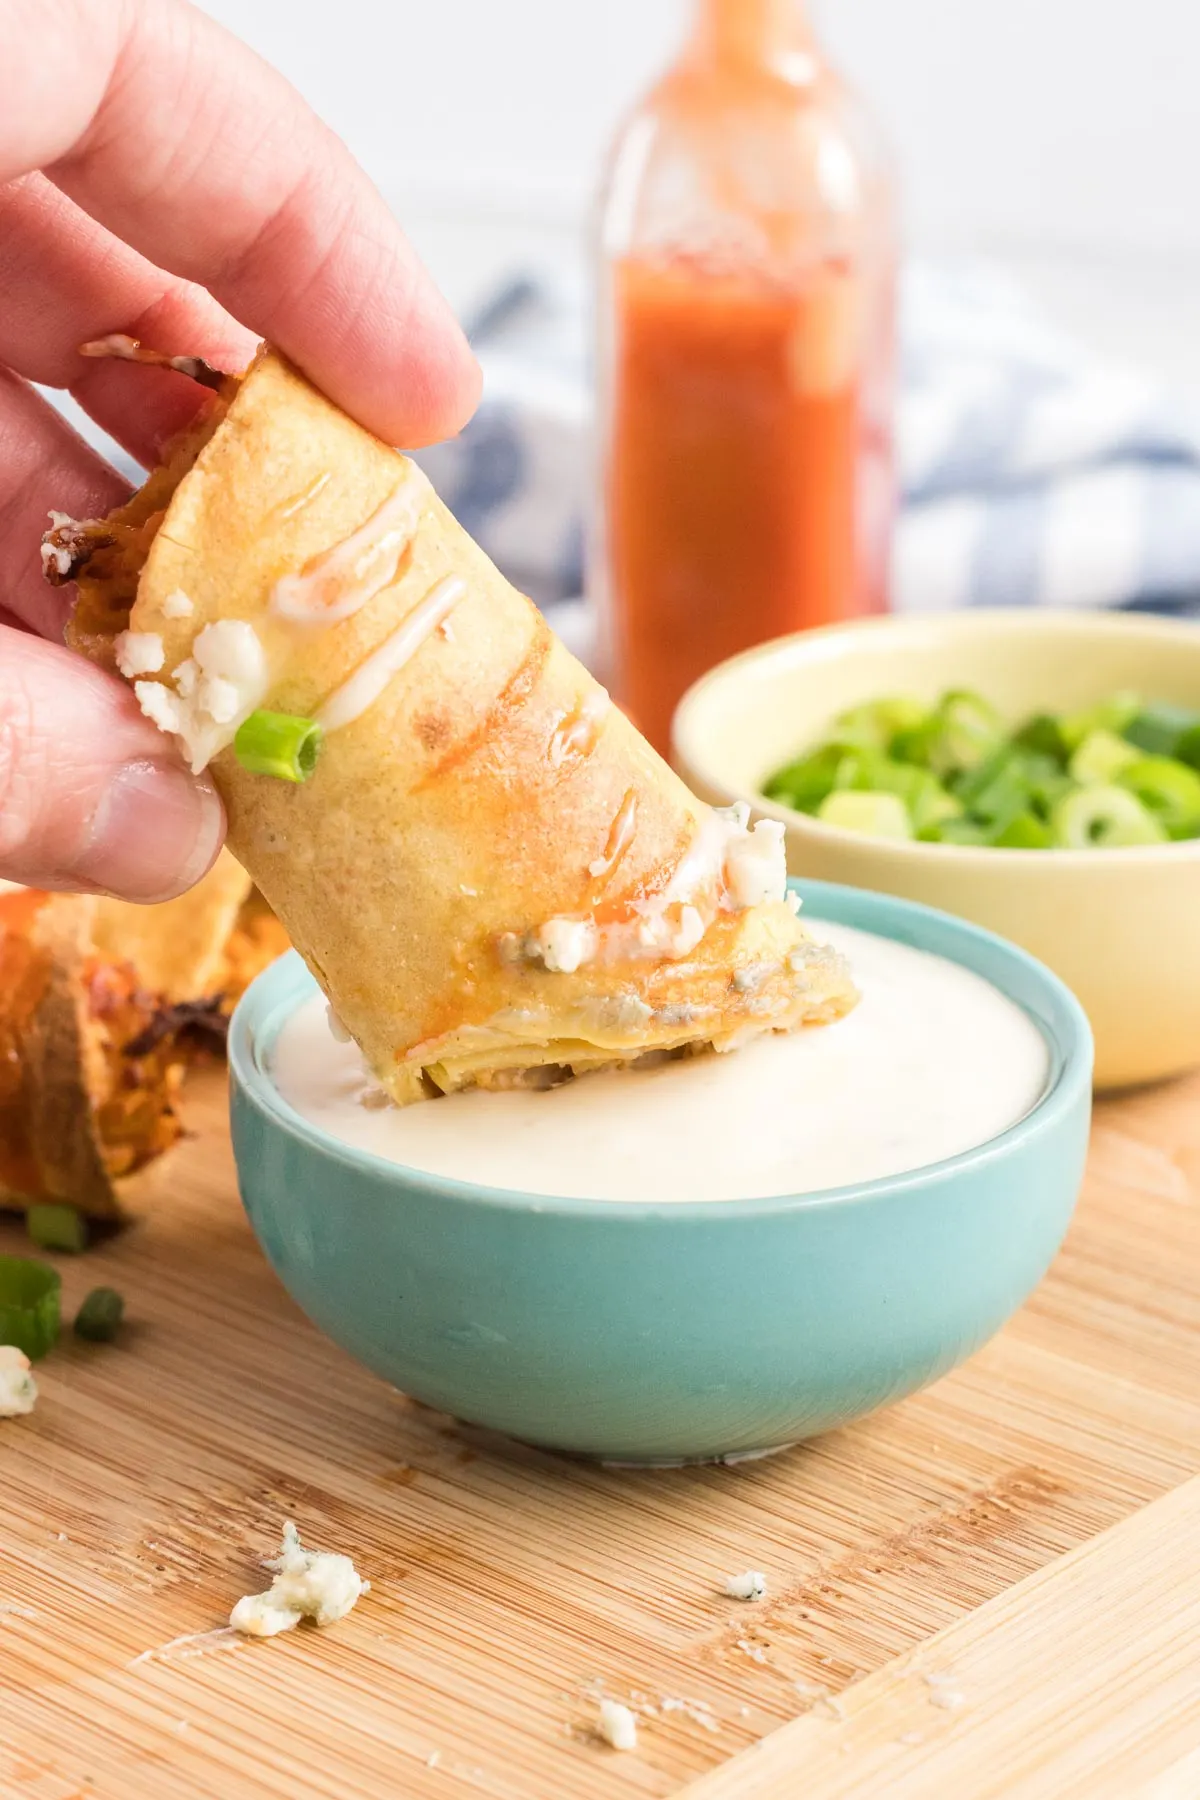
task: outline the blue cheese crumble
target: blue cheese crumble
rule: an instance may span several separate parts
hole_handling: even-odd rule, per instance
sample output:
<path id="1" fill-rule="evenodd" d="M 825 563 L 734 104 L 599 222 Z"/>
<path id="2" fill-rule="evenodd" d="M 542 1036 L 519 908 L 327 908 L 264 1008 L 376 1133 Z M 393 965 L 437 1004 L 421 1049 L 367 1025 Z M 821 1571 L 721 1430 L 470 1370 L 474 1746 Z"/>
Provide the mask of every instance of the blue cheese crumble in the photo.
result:
<path id="1" fill-rule="evenodd" d="M 24 1416 L 33 1413 L 38 1393 L 29 1358 L 16 1346 L 4 1345 L 0 1347 L 0 1417 Z"/>
<path id="2" fill-rule="evenodd" d="M 347 1616 L 370 1585 L 359 1577 L 349 1556 L 303 1549 L 294 1523 L 284 1524 L 281 1554 L 264 1565 L 275 1575 L 270 1588 L 261 1594 L 244 1596 L 234 1607 L 229 1619 L 232 1629 L 244 1635 L 266 1637 L 294 1628 L 306 1617 L 320 1628 Z"/>
<path id="3" fill-rule="evenodd" d="M 762 1571 L 749 1570 L 741 1574 L 728 1577 L 725 1584 L 725 1591 L 730 1597 L 745 1601 L 759 1601 L 766 1595 L 766 1578 Z"/>
<path id="4" fill-rule="evenodd" d="M 634 1751 L 637 1747 L 637 1722 L 635 1714 L 628 1706 L 611 1699 L 602 1699 L 599 1704 L 598 1733 L 605 1742 L 617 1751 Z"/>

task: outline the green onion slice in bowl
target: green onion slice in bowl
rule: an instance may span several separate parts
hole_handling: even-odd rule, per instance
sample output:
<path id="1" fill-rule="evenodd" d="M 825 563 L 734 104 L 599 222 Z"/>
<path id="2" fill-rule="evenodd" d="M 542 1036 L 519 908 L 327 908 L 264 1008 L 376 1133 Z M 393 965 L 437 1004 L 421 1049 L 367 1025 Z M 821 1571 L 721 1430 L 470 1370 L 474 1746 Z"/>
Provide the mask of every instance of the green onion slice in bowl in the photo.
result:
<path id="1" fill-rule="evenodd" d="M 1200 839 L 1200 711 L 1167 704 L 1146 705 L 1134 694 L 1120 693 L 1074 713 L 1035 715 L 1012 729 L 979 694 L 952 689 L 931 705 L 896 695 L 857 705 L 836 719 L 829 736 L 776 771 L 763 785 L 764 795 L 840 828 L 876 836 L 933 843 L 1035 850 L 1159 844 L 1177 839 Z"/>
<path id="2" fill-rule="evenodd" d="M 1113 785 L 1096 785 L 1067 794 L 1057 805 L 1052 816 L 1053 840 L 1060 846 L 1073 849 L 1143 845 L 1166 842 L 1168 833 L 1134 795 L 1124 788 Z"/>

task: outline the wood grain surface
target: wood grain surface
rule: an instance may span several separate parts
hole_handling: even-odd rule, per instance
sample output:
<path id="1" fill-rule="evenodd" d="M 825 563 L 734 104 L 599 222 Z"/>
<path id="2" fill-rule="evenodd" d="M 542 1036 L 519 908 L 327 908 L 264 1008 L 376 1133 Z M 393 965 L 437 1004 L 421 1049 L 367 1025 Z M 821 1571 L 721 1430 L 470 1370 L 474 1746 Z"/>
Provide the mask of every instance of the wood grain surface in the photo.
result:
<path id="1" fill-rule="evenodd" d="M 355 1366 L 299 1317 L 257 1251 L 236 1199 L 218 1074 L 192 1092 L 193 1138 L 142 1180 L 133 1229 L 62 1268 L 69 1305 L 102 1280 L 125 1291 L 130 1326 L 116 1347 L 64 1343 L 38 1370 L 43 1397 L 32 1419 L 0 1422 L 0 1789 L 3 1800 L 218 1800 L 491 1795 L 516 1800 L 672 1795 L 728 1764 L 712 1794 L 736 1796 L 747 1761 L 798 1745 L 795 1782 L 762 1793 L 875 1794 L 848 1784 L 909 1652 L 964 1620 L 972 1658 L 968 1705 L 934 1710 L 951 1739 L 1004 1688 L 1029 1650 L 1007 1604 L 1062 1605 L 1076 1643 L 1110 1629 L 1108 1594 L 1129 1556 L 1169 1588 L 1172 1557 L 1184 1584 L 1196 1571 L 1195 1490 L 1174 1497 L 1191 1523 L 1174 1548 L 1175 1513 L 1144 1513 L 1145 1534 L 1095 1545 L 1094 1579 L 1022 1590 L 972 1622 L 969 1614 L 1200 1472 L 1200 1077 L 1102 1105 L 1081 1212 L 1051 1275 L 1011 1327 L 961 1371 L 886 1413 L 764 1463 L 670 1473 L 611 1471 L 489 1439 L 415 1406 Z M 344 1623 L 268 1641 L 170 1644 L 222 1625 L 235 1598 L 256 1587 L 288 1515 L 314 1545 L 351 1552 L 373 1589 Z M 1136 1757 L 1150 1719 L 1134 1682 L 1121 1741 L 1148 1800 L 1200 1794 L 1196 1763 L 1173 1743 L 1171 1764 Z M 809 1788 L 801 1772 L 839 1695 L 857 1723 L 836 1785 Z M 641 1714 L 639 1750 L 619 1755 L 592 1735 L 599 1693 L 626 1701 Z M 1076 1791 L 1055 1784 L 1050 1727 L 1034 1744 L 1021 1800 Z M 1065 1651 L 1038 1713 L 1069 1724 L 1080 1697 Z M 894 1791 L 978 1800 L 1000 1791 L 970 1759 L 943 1787 Z M 724 1578 L 750 1566 L 767 1571 L 768 1600 L 744 1606 L 723 1596 Z M 750 1747 L 804 1712 L 813 1721 L 745 1759 Z M 0 1250 L 21 1248 L 19 1227 L 3 1226 Z"/>
<path id="2" fill-rule="evenodd" d="M 686 1800 L 792 1800 L 802 1774 L 804 1800 L 939 1800 L 968 1793 L 977 1800 L 1030 1800 L 1030 1796 L 1122 1800 L 1161 1794 L 1173 1779 L 1188 1800 L 1200 1793 L 1200 1668 L 1195 1621 L 1200 1615 L 1200 1478 L 1193 1479 L 984 1605 L 943 1632 L 683 1790 Z"/>

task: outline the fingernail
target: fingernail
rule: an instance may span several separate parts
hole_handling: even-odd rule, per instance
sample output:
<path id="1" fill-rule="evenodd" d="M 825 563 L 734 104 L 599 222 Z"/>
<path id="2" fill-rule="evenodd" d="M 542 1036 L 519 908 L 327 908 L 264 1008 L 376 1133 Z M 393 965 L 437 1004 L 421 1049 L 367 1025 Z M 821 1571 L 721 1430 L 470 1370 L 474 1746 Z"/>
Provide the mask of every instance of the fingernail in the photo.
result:
<path id="1" fill-rule="evenodd" d="M 207 777 L 194 777 L 177 765 L 140 759 L 117 770 L 94 813 L 86 844 L 72 872 L 81 882 L 128 900 L 149 903 L 168 899 L 184 891 L 203 875 L 217 854 L 225 830 L 222 802 Z"/>

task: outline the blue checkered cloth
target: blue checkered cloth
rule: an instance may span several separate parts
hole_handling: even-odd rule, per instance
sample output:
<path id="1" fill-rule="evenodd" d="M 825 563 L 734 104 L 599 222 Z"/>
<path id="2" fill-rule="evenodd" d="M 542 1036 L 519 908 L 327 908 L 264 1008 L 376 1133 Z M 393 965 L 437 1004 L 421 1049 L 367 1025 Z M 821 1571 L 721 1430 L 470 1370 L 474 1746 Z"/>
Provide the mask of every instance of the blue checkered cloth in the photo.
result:
<path id="1" fill-rule="evenodd" d="M 914 263 L 902 279 L 898 440 L 902 501 L 893 564 L 893 604 L 899 612 L 929 612 L 974 605 L 1136 608 L 1200 614 L 1200 409 L 1186 408 L 1145 375 L 1102 362 L 1047 324 L 1005 275 L 985 266 Z M 484 402 L 460 438 L 421 454 L 421 460 L 452 509 L 509 576 L 579 636 L 587 630 L 579 605 L 560 607 L 582 592 L 584 519 L 593 483 L 590 377 L 585 297 L 579 288 L 557 276 L 515 278 L 481 310 L 470 330 L 485 371 Z"/>

